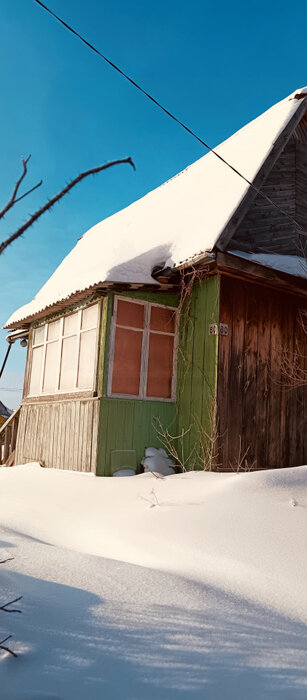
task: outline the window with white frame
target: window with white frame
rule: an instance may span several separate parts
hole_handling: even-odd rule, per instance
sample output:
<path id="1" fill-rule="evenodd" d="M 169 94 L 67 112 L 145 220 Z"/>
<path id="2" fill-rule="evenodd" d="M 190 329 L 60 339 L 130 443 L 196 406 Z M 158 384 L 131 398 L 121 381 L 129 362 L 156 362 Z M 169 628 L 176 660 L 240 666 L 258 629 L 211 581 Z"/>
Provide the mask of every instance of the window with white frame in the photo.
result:
<path id="1" fill-rule="evenodd" d="M 123 396 L 146 399 L 154 399 L 175 400 L 176 382 L 177 336 L 177 314 L 175 308 L 142 301 L 138 301 L 123 297 L 115 297 L 112 324 L 110 348 L 110 360 L 108 390 L 108 396 Z"/>
<path id="2" fill-rule="evenodd" d="M 98 316 L 98 304 L 95 304 L 34 329 L 33 334 L 31 354 L 31 365 L 28 395 L 32 396 L 90 389 L 94 388 L 96 364 Z"/>

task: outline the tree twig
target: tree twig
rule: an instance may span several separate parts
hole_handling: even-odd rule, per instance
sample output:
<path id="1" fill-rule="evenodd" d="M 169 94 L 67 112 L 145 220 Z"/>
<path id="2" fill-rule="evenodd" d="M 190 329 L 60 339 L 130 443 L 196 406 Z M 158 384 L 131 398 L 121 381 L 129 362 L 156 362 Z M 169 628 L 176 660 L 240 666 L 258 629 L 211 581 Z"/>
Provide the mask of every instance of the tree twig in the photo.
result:
<path id="1" fill-rule="evenodd" d="M 0 642 L 0 649 L 1 649 L 8 652 L 10 654 L 16 658 L 19 656 L 7 646 L 4 646 L 5 642 L 12 638 L 12 635 L 8 635 L 6 638 L 1 641 Z"/>
<path id="2" fill-rule="evenodd" d="M 18 229 L 0 244 L 0 256 L 10 244 L 19 237 L 31 226 L 48 210 L 74 187 L 78 183 L 90 175 L 96 174 L 115 165 L 122 164 L 130 164 L 135 170 L 135 165 L 130 157 L 127 158 L 111 161 L 99 167 L 93 168 L 81 173 L 63 188 L 59 193 L 49 200 L 37 211 Z M 16 187 L 15 185 L 15 194 Z M 5 208 L 6 212 L 7 208 Z M 1 219 L 1 212 L 0 217 Z"/>
<path id="3" fill-rule="evenodd" d="M 0 561 L 0 565 L 8 562 L 9 561 L 13 560 L 14 558 L 15 557 L 10 557 L 4 560 Z"/>
<path id="4" fill-rule="evenodd" d="M 14 204 L 15 204 L 20 201 L 42 185 L 43 181 L 42 178 L 37 184 L 20 196 L 19 197 L 15 199 Z"/>
<path id="5" fill-rule="evenodd" d="M 0 606 L 0 610 L 10 613 L 19 613 L 23 612 L 21 610 L 12 608 L 13 609 L 11 609 L 7 607 L 21 600 L 23 596 L 21 596 L 9 602 L 4 604 L 5 605 Z"/>
<path id="6" fill-rule="evenodd" d="M 42 180 L 36 185 L 25 193 L 19 197 L 16 196 L 18 192 L 19 188 L 27 173 L 27 165 L 32 155 L 29 155 L 26 159 L 22 158 L 23 170 L 22 174 L 18 180 L 15 185 L 10 199 L 3 209 L 0 212 L 0 221 L 4 217 L 7 212 L 19 201 L 36 189 L 42 184 Z"/>

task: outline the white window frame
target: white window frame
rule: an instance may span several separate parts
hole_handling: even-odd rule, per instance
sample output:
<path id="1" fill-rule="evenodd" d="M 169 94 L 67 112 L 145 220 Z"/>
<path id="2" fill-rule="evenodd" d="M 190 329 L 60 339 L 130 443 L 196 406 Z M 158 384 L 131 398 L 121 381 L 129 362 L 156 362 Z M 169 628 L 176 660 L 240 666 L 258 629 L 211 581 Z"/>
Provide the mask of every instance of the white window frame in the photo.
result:
<path id="1" fill-rule="evenodd" d="M 124 296 L 114 296 L 114 303 L 110 334 L 108 380 L 107 393 L 108 397 L 153 401 L 172 402 L 176 402 L 177 363 L 179 330 L 179 314 L 177 308 L 172 306 L 146 301 Z M 140 372 L 139 395 L 116 393 L 112 393 L 113 371 L 114 362 L 115 342 L 116 329 L 117 327 L 142 333 L 142 343 Z M 171 397 L 146 396 L 149 353 L 149 347 L 150 333 L 161 335 L 165 335 L 174 337 L 171 393 Z M 124 326 L 116 323 L 118 302 L 119 300 L 144 306 L 144 326 L 142 329 L 131 326 Z M 173 312 L 175 316 L 175 327 L 174 332 L 157 331 L 150 329 L 151 307 L 165 308 Z"/>
<path id="2" fill-rule="evenodd" d="M 61 394 L 79 393 L 95 389 L 97 372 L 98 344 L 100 321 L 100 304 L 96 303 L 65 315 L 59 318 L 55 318 L 44 324 L 33 329 L 32 333 L 31 352 L 29 378 L 28 382 L 27 397 L 51 396 Z M 92 330 L 96 330 L 95 355 L 93 371 L 93 380 L 90 386 L 81 388 L 77 386 L 80 357 L 80 353 L 81 335 Z M 77 360 L 73 387 L 69 389 L 59 389 L 63 344 L 63 339 L 77 336 Z M 53 342 L 58 342 L 57 377 L 56 389 L 52 392 L 48 391 L 43 391 L 47 346 Z M 33 359 L 33 350 L 39 347 L 43 347 L 43 357 L 40 381 L 40 387 L 38 392 L 30 393 L 30 389 Z M 81 328 L 82 320 L 82 313 L 92 306 L 97 305 L 97 320 L 96 325 L 83 329 Z M 64 319 L 75 314 L 78 314 L 77 325 L 77 330 L 73 333 L 64 333 Z M 60 322 L 59 335 L 56 340 L 47 340 L 48 328 L 54 322 Z M 34 334 L 36 329 L 44 327 L 44 337 L 42 342 L 34 344 Z"/>

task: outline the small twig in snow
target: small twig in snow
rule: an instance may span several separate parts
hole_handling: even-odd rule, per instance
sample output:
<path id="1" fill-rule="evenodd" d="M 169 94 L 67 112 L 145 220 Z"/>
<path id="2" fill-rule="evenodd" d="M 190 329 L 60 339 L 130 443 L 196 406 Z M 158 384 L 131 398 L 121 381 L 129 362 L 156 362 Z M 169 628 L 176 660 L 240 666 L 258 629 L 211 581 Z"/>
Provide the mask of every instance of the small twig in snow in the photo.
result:
<path id="1" fill-rule="evenodd" d="M 12 635 L 8 635 L 6 638 L 1 641 L 0 642 L 0 649 L 1 649 L 7 652 L 16 658 L 17 658 L 18 655 L 8 647 L 4 645 L 6 641 L 8 641 L 11 637 L 12 639 Z"/>
<path id="2" fill-rule="evenodd" d="M 153 475 L 155 476 L 155 478 L 159 479 L 163 479 L 165 478 L 164 475 L 160 474 L 161 473 L 156 472 L 151 469 L 147 467 L 149 472 Z"/>
<path id="3" fill-rule="evenodd" d="M 4 560 L 0 561 L 0 565 L 5 563 L 14 559 L 14 557 L 10 557 Z"/>
<path id="4" fill-rule="evenodd" d="M 21 596 L 17 598 L 1 606 L 0 605 L 0 610 L 10 613 L 21 613 L 22 611 L 18 609 L 10 609 L 7 607 L 21 600 L 23 596 Z"/>

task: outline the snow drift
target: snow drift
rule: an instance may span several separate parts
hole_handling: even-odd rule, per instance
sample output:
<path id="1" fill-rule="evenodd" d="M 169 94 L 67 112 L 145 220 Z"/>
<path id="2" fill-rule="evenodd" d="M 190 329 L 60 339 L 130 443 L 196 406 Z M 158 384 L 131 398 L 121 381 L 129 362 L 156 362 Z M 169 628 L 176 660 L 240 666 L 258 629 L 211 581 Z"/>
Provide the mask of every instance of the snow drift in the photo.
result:
<path id="1" fill-rule="evenodd" d="M 307 467 L 239 474 L 223 474 L 195 472 L 160 478 L 147 474 L 122 479 L 100 478 L 89 475 L 42 468 L 38 464 L 0 469 L 0 519 L 2 526 L 49 544 L 100 557 L 106 557 L 160 570 L 219 587 L 298 619 L 307 622 L 307 569 L 306 546 L 307 520 Z"/>

